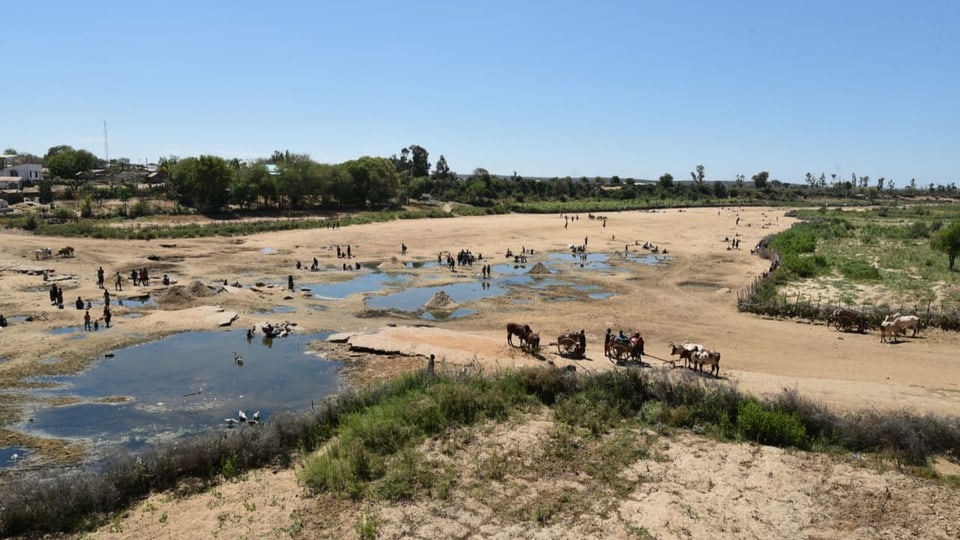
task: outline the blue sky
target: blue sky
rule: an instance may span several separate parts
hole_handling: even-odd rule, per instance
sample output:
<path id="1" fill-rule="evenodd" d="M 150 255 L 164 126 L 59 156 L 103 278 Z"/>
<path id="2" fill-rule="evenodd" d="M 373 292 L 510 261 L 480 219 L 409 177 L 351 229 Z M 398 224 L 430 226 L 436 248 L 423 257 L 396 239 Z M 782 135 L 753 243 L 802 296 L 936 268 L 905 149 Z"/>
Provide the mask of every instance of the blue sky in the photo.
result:
<path id="1" fill-rule="evenodd" d="M 336 163 L 366 155 L 389 156 L 414 143 L 429 150 L 431 163 L 443 154 L 454 171 L 467 174 L 479 166 L 497 174 L 654 179 L 667 172 L 682 180 L 703 163 L 708 181 L 769 171 L 772 179 L 801 183 L 806 172 L 849 179 L 852 174 L 891 178 L 902 188 L 914 177 L 920 185 L 958 180 L 960 109 L 960 1 L 691 1 L 341 1 L 36 1 L 5 4 L 0 45 L 6 56 L 1 147 L 43 155 L 50 146 L 66 144 L 105 156 L 103 126 L 108 123 L 109 157 L 154 162 L 163 155 L 265 158 L 277 149 L 309 154 L 317 162 Z"/>

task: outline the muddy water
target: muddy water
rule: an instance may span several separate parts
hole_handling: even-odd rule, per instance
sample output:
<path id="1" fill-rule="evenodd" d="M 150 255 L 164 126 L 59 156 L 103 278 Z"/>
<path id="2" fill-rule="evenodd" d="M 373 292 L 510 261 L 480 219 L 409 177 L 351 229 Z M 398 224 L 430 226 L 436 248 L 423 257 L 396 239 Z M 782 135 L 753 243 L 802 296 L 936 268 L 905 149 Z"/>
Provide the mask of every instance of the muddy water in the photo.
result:
<path id="1" fill-rule="evenodd" d="M 94 367 L 78 375 L 34 379 L 57 384 L 56 388 L 42 393 L 46 397 L 78 398 L 76 404 L 54 407 L 38 407 L 28 413 L 31 420 L 16 428 L 35 436 L 82 439 L 96 447 L 120 445 L 134 450 L 160 442 L 228 428 L 225 418 L 237 418 L 240 410 L 250 414 L 259 410 L 264 422 L 275 412 L 307 410 L 341 388 L 337 373 L 339 363 L 326 361 L 306 351 L 309 341 L 324 338 L 319 334 L 304 335 L 292 334 L 285 338 L 265 339 L 261 335 L 247 341 L 244 331 L 185 332 L 154 342 L 115 351 L 111 358 L 103 358 Z M 242 355 L 242 366 L 234 361 L 235 353 Z M 0 452 L 0 468 L 5 465 Z"/>

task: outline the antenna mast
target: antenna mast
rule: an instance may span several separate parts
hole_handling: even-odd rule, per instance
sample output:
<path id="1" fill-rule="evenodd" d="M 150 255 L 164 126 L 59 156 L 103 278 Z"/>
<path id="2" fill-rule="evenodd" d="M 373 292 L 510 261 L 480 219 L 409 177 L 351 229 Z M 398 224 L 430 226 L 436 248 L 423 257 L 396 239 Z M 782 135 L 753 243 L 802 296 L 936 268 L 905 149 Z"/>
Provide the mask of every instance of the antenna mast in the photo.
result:
<path id="1" fill-rule="evenodd" d="M 108 145 L 107 130 L 107 124 L 104 120 L 104 136 L 105 156 L 106 166 L 105 168 L 109 169 L 110 165 Z"/>

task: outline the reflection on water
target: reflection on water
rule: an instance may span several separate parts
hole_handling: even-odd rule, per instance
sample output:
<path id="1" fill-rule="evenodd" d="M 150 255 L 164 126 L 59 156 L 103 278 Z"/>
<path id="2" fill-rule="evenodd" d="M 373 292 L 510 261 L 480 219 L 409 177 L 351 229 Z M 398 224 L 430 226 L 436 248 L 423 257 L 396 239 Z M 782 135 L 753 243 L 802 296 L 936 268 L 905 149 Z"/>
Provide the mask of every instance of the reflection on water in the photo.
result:
<path id="1" fill-rule="evenodd" d="M 307 352 L 307 342 L 325 337 L 319 334 L 297 335 L 267 340 L 247 340 L 243 330 L 233 331 L 183 333 L 158 341 L 115 351 L 113 357 L 103 359 L 86 372 L 73 376 L 39 377 L 32 380 L 60 384 L 55 390 L 42 390 L 44 396 L 75 396 L 84 401 L 74 405 L 39 408 L 30 414 L 35 421 L 18 426 L 24 431 L 39 436 L 86 439 L 95 444 L 119 444 L 131 450 L 160 441 L 227 428 L 224 418 L 237 418 L 239 410 L 260 411 L 265 422 L 273 412 L 306 410 L 338 389 L 337 363 L 324 361 Z M 243 356 L 242 366 L 234 362 L 235 352 Z"/>
<path id="2" fill-rule="evenodd" d="M 308 291 L 315 297 L 334 300 L 346 298 L 354 294 L 376 292 L 391 286 L 396 287 L 409 280 L 409 276 L 402 274 L 396 274 L 376 272 L 362 273 L 351 279 L 335 283 L 317 284 L 307 284 L 300 288 Z"/>
<path id="3" fill-rule="evenodd" d="M 477 313 L 477 310 L 465 308 L 459 308 L 448 313 L 446 312 L 435 312 L 425 311 L 420 315 L 423 319 L 436 321 L 460 318 L 475 314 Z"/>
<path id="4" fill-rule="evenodd" d="M 382 296 L 373 296 L 366 298 L 365 302 L 367 306 L 380 309 L 392 309 L 401 311 L 414 312 L 422 309 L 436 294 L 442 290 L 456 303 L 464 303 L 484 298 L 506 295 L 506 289 L 494 283 L 475 281 L 470 281 L 439 286 L 420 287 L 407 289 Z"/>
<path id="5" fill-rule="evenodd" d="M 29 451 L 23 447 L 15 446 L 7 446 L 3 447 L 0 447 L 0 468 L 6 468 L 11 467 L 24 460 L 27 456 Z"/>
<path id="6" fill-rule="evenodd" d="M 65 327 L 50 329 L 50 333 L 54 335 L 62 335 L 71 333 L 76 332 L 79 328 L 71 326 L 72 327 Z"/>
<path id="7" fill-rule="evenodd" d="M 118 301 L 119 305 L 130 307 L 138 307 L 155 306 L 156 302 L 150 294 L 146 294 L 142 295 L 138 295 L 120 299 Z"/>

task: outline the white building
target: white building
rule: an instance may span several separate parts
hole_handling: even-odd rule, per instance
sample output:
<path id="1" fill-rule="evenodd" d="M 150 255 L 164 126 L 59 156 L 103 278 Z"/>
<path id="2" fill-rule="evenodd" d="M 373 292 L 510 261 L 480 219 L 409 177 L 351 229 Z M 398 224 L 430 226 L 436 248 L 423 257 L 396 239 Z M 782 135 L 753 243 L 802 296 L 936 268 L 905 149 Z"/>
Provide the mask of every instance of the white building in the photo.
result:
<path id="1" fill-rule="evenodd" d="M 21 164 L 0 169 L 0 177 L 18 177 L 23 181 L 27 181 L 35 183 L 42 181 L 44 179 L 43 168 L 42 164 Z"/>

